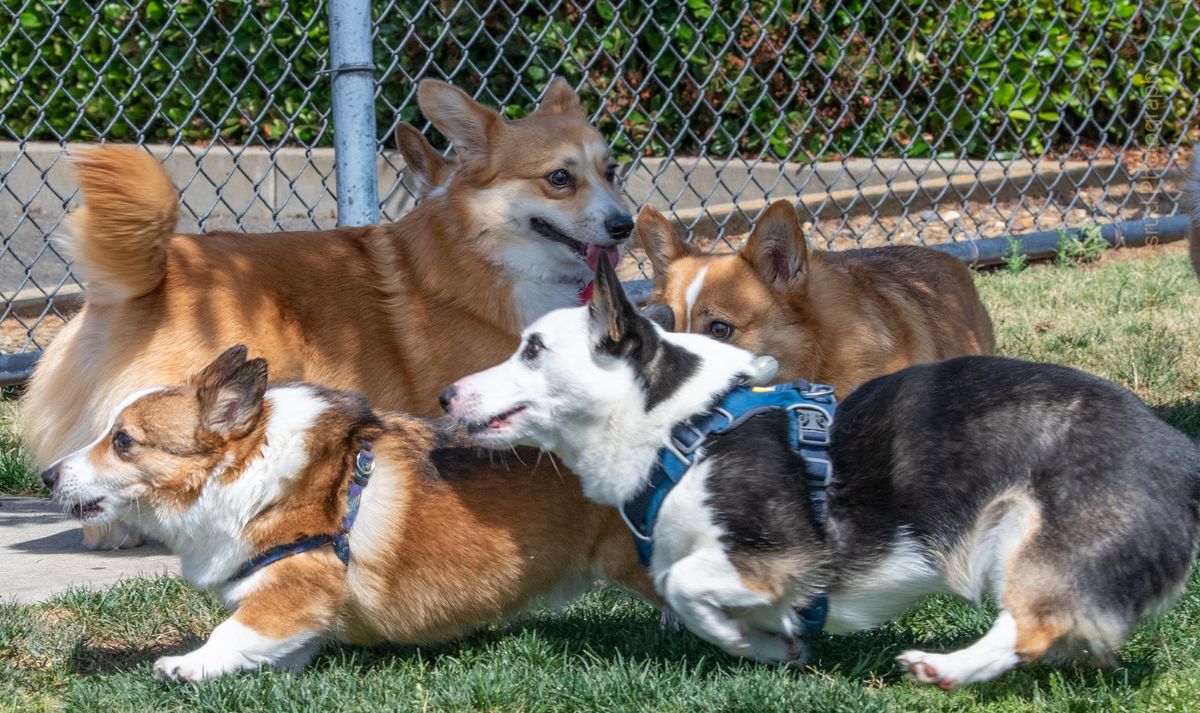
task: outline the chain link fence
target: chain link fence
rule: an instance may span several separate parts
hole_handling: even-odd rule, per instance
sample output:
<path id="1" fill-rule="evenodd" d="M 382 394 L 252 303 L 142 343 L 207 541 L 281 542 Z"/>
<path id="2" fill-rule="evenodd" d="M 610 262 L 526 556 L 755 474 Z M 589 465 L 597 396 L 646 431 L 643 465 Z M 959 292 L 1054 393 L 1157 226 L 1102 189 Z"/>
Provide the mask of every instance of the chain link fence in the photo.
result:
<path id="1" fill-rule="evenodd" d="M 423 77 L 446 79 L 513 117 L 531 108 L 552 75 L 567 76 L 624 163 L 625 190 L 631 205 L 655 204 L 711 249 L 730 249 L 771 199 L 797 199 L 813 244 L 834 249 L 890 244 L 964 242 L 1089 224 L 1147 220 L 1176 213 L 1181 171 L 1199 131 L 1200 9 L 1190 0 L 818 0 L 751 3 L 469 0 L 395 0 L 375 3 L 372 21 L 381 220 L 394 220 L 413 204 L 403 164 L 390 139 L 397 121 L 411 121 L 444 146 L 416 109 L 415 84 Z M 67 161 L 72 145 L 100 140 L 144 143 L 163 159 L 182 194 L 186 230 L 326 229 L 336 222 L 332 145 L 328 7 L 322 2 L 4 0 L 0 15 L 0 295 L 0 352 L 37 352 L 78 305 L 78 285 L 52 239 L 76 197 Z M 626 279 L 645 275 L 636 250 L 621 272 Z"/>

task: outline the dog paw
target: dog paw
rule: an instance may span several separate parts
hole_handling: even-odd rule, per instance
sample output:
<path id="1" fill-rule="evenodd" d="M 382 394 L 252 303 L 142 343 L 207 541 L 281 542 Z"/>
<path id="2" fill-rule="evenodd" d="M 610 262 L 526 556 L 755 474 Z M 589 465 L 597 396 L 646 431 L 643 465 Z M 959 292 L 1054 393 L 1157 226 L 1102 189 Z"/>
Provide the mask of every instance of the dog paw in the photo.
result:
<path id="1" fill-rule="evenodd" d="M 145 536 L 137 527 L 120 522 L 101 524 L 86 524 L 82 526 L 84 548 L 90 550 L 107 550 L 130 549 L 142 546 L 145 542 Z"/>
<path id="2" fill-rule="evenodd" d="M 909 679 L 927 685 L 935 685 L 944 690 L 949 690 L 957 686 L 957 681 L 946 677 L 938 670 L 938 655 L 912 650 L 903 653 L 897 657 L 897 661 Z"/>
<path id="3" fill-rule="evenodd" d="M 154 673 L 157 678 L 168 681 L 179 683 L 198 682 L 219 677 L 222 673 L 220 669 L 206 668 L 201 660 L 191 655 L 183 656 L 167 656 L 159 658 L 154 665 Z"/>

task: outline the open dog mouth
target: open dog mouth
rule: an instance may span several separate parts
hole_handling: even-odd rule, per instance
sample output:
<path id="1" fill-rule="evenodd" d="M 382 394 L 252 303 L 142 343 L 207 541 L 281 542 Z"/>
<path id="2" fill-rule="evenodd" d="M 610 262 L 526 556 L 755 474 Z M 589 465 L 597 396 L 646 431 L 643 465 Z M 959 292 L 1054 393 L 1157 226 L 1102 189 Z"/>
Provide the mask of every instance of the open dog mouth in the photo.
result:
<path id="1" fill-rule="evenodd" d="M 103 496 L 87 502 L 80 502 L 72 503 L 69 508 L 70 513 L 75 517 L 82 520 L 87 520 L 99 516 L 103 511 L 101 505 L 104 500 Z"/>
<path id="2" fill-rule="evenodd" d="M 540 235 L 550 240 L 564 245 L 578 257 L 586 262 L 590 270 L 595 271 L 598 265 L 600 253 L 608 254 L 610 264 L 615 266 L 619 259 L 619 245 L 614 243 L 608 246 L 603 246 L 591 243 L 585 243 L 570 237 L 546 221 L 539 218 L 532 218 L 530 222 L 532 229 Z"/>
<path id="3" fill-rule="evenodd" d="M 502 429 L 512 417 L 527 409 L 527 404 L 519 404 L 512 408 L 499 414 L 493 416 L 485 420 L 478 421 L 467 424 L 467 429 L 469 433 L 473 435 Z"/>

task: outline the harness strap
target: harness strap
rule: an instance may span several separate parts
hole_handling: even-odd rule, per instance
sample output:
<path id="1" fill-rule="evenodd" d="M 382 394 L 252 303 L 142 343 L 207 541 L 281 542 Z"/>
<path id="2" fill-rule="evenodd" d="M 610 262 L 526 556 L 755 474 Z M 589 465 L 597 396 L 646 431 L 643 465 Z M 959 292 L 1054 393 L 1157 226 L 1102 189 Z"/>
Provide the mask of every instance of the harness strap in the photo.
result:
<path id="1" fill-rule="evenodd" d="M 360 507 L 362 493 L 374 468 L 374 457 L 371 440 L 363 440 L 356 457 L 348 493 L 348 507 L 338 532 L 303 536 L 292 542 L 272 547 L 252 557 L 242 564 L 226 582 L 233 582 L 243 579 L 264 567 L 291 556 L 332 545 L 337 556 L 346 565 L 350 564 L 349 537 Z"/>
<path id="2" fill-rule="evenodd" d="M 660 452 L 647 483 L 638 494 L 618 509 L 633 537 L 639 560 L 644 567 L 651 562 L 653 529 L 662 505 L 670 491 L 699 460 L 702 448 L 709 437 L 733 430 L 754 416 L 773 411 L 786 410 L 789 416 L 789 439 L 792 449 L 806 461 L 805 477 L 814 518 L 822 528 L 827 522 L 827 490 L 832 480 L 833 468 L 828 452 L 831 442 L 830 432 L 836 407 L 832 387 L 800 380 L 771 387 L 739 387 L 731 390 L 712 411 L 694 416 L 676 425 Z M 798 613 L 807 630 L 815 634 L 823 628 L 828 608 L 827 597 L 819 596 Z"/>

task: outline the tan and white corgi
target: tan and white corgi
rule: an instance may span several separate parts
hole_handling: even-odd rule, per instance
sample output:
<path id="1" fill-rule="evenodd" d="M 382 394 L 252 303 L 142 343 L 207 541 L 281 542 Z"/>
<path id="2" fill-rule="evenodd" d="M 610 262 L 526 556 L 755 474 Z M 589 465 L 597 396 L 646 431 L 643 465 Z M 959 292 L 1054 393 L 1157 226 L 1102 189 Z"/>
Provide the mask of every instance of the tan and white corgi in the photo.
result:
<path id="1" fill-rule="evenodd" d="M 426 79 L 418 89 L 421 111 L 453 142 L 457 164 L 449 165 L 404 129 L 418 175 L 435 184 L 415 209 L 394 224 L 320 231 L 255 235 L 227 233 L 177 235 L 178 193 L 157 161 L 141 150 L 104 146 L 84 152 L 75 163 L 86 205 L 71 216 L 67 246 L 85 287 L 86 303 L 45 352 L 33 376 L 22 408 L 23 434 L 39 468 L 93 440 L 125 393 L 186 378 L 230 343 L 247 343 L 252 354 L 269 358 L 276 376 L 362 391 L 373 405 L 425 415 L 437 412 L 437 393 L 454 379 L 502 358 L 517 342 L 520 328 L 550 309 L 578 304 L 601 252 L 617 259 L 634 224 L 614 183 L 616 165 L 602 136 L 588 123 L 577 94 L 561 79 L 552 82 L 538 109 L 522 119 L 508 121 L 451 85 Z M 138 544 L 137 534 L 87 528 L 92 548 Z"/>
<path id="2" fill-rule="evenodd" d="M 216 628 L 204 646 L 186 655 L 159 658 L 155 673 L 175 681 L 198 681 L 264 665 L 294 670 L 307 664 L 322 640 L 418 643 L 445 640 L 513 613 L 536 597 L 567 597 L 602 575 L 654 597 L 619 518 L 582 498 L 577 479 L 536 472 L 536 453 L 485 454 L 430 422 L 395 413 L 373 411 L 362 396 L 298 382 L 267 386 L 267 363 L 261 358 L 246 360 L 246 348 L 235 346 L 180 386 L 151 388 L 129 396 L 115 408 L 97 440 L 52 465 L 42 476 L 57 502 L 88 523 L 125 522 L 148 531 L 180 556 L 184 576 L 194 585 L 213 590 L 234 613 Z M 308 548 L 294 544 L 341 532 L 352 506 L 351 487 L 366 452 L 369 458 L 355 513 L 346 535 L 347 565 L 328 542 L 318 541 Z"/>
<path id="3" fill-rule="evenodd" d="M 641 209 L 636 228 L 653 268 L 651 305 L 665 305 L 652 307 L 649 314 L 668 329 L 705 335 L 779 360 L 781 380 L 805 379 L 833 385 L 841 396 L 866 380 L 911 365 L 963 355 L 991 353 L 995 347 L 991 322 L 965 265 L 949 255 L 925 247 L 905 246 L 832 252 L 809 250 L 792 204 L 778 200 L 765 212 L 738 253 L 708 255 L 676 236 L 667 220 L 650 206 Z"/>

